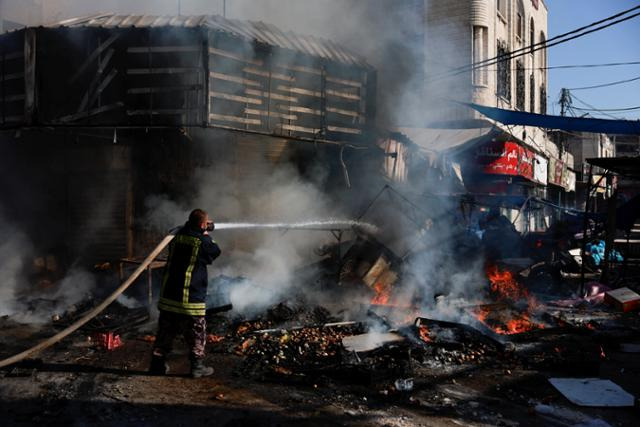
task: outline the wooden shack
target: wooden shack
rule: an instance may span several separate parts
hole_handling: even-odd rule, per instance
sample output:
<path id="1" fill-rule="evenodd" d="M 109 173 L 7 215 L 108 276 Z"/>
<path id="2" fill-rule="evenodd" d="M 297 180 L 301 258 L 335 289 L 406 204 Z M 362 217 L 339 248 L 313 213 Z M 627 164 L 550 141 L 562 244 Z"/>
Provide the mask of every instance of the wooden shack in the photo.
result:
<path id="1" fill-rule="evenodd" d="M 245 131 L 313 139 L 343 140 L 358 137 L 375 116 L 375 71 L 362 58 L 327 40 L 285 32 L 269 24 L 226 19 L 219 16 L 150 16 L 105 14 L 97 16 L 67 20 L 47 27 L 27 28 L 0 36 L 1 124 L 3 128 L 28 125 L 55 126 L 192 126 L 233 128 Z"/>
<path id="2" fill-rule="evenodd" d="M 261 192 L 264 178 L 287 163 L 304 176 L 306 171 L 322 169 L 324 189 L 329 193 L 339 187 L 361 196 L 380 187 L 369 177 L 385 159 L 371 132 L 375 116 L 376 71 L 362 58 L 330 41 L 281 31 L 268 23 L 234 21 L 217 16 L 147 16 L 107 14 L 74 19 L 43 27 L 27 28 L 0 35 L 0 175 L 4 182 L 0 198 L 0 211 L 39 246 L 40 253 L 63 250 L 71 260 L 80 255 L 93 263 L 142 254 L 156 240 L 145 231 L 146 200 L 151 194 L 184 201 L 195 170 L 229 171 L 222 182 L 237 199 L 240 211 L 249 218 L 253 213 L 242 209 L 242 204 Z"/>

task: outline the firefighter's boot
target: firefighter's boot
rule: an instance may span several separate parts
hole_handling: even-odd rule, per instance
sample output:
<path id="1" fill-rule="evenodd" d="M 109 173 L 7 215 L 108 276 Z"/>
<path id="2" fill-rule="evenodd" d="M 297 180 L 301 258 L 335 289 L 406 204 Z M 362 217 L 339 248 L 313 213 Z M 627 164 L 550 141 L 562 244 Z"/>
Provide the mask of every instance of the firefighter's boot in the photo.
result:
<path id="1" fill-rule="evenodd" d="M 191 361 L 191 377 L 198 378 L 210 376 L 214 373 L 214 369 L 205 365 L 201 359 L 196 359 Z"/>

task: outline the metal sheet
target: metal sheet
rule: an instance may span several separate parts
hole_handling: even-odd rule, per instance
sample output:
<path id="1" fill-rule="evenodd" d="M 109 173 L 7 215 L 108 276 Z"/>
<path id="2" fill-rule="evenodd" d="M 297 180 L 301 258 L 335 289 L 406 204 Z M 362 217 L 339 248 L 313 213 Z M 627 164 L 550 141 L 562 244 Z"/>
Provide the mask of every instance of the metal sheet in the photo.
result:
<path id="1" fill-rule="evenodd" d="M 291 50 L 299 51 L 305 54 L 347 64 L 371 68 L 363 57 L 331 41 L 316 37 L 299 35 L 292 32 L 285 32 L 270 24 L 261 22 L 243 21 L 228 19 L 218 15 L 199 15 L 169 16 L 98 14 L 70 19 L 47 25 L 48 28 L 77 28 L 88 27 L 117 28 L 134 27 L 138 28 L 167 26 L 191 28 L 198 27 L 206 27 L 216 31 L 225 32 L 244 39 Z"/>

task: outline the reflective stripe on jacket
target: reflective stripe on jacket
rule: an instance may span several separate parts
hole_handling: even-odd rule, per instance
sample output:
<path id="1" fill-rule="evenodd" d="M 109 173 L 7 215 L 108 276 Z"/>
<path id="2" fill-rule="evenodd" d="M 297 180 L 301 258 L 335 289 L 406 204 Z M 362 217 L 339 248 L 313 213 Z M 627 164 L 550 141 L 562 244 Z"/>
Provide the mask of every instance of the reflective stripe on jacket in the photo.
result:
<path id="1" fill-rule="evenodd" d="M 218 246 L 208 235 L 204 235 L 201 230 L 192 228 L 186 225 L 176 235 L 169 247 L 169 257 L 165 268 L 158 307 L 161 310 L 194 316 L 204 316 L 206 312 L 207 265 L 212 263 L 221 253 Z"/>

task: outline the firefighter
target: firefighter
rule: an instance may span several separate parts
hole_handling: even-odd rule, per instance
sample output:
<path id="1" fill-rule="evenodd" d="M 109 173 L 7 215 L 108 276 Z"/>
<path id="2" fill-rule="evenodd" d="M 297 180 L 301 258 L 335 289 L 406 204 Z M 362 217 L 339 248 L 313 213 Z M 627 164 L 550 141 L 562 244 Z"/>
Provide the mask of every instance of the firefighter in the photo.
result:
<path id="1" fill-rule="evenodd" d="M 176 234 L 169 246 L 169 255 L 164 272 L 158 307 L 160 312 L 157 333 L 149 372 L 156 375 L 165 375 L 168 371 L 166 356 L 170 353 L 175 336 L 181 333 L 190 349 L 191 376 L 195 378 L 212 375 L 214 370 L 204 365 L 206 335 L 205 306 L 208 279 L 207 274 L 207 265 L 211 264 L 221 253 L 219 246 L 209 237 L 209 231 L 213 229 L 213 223 L 206 212 L 196 208 L 190 215 L 188 221 Z"/>

